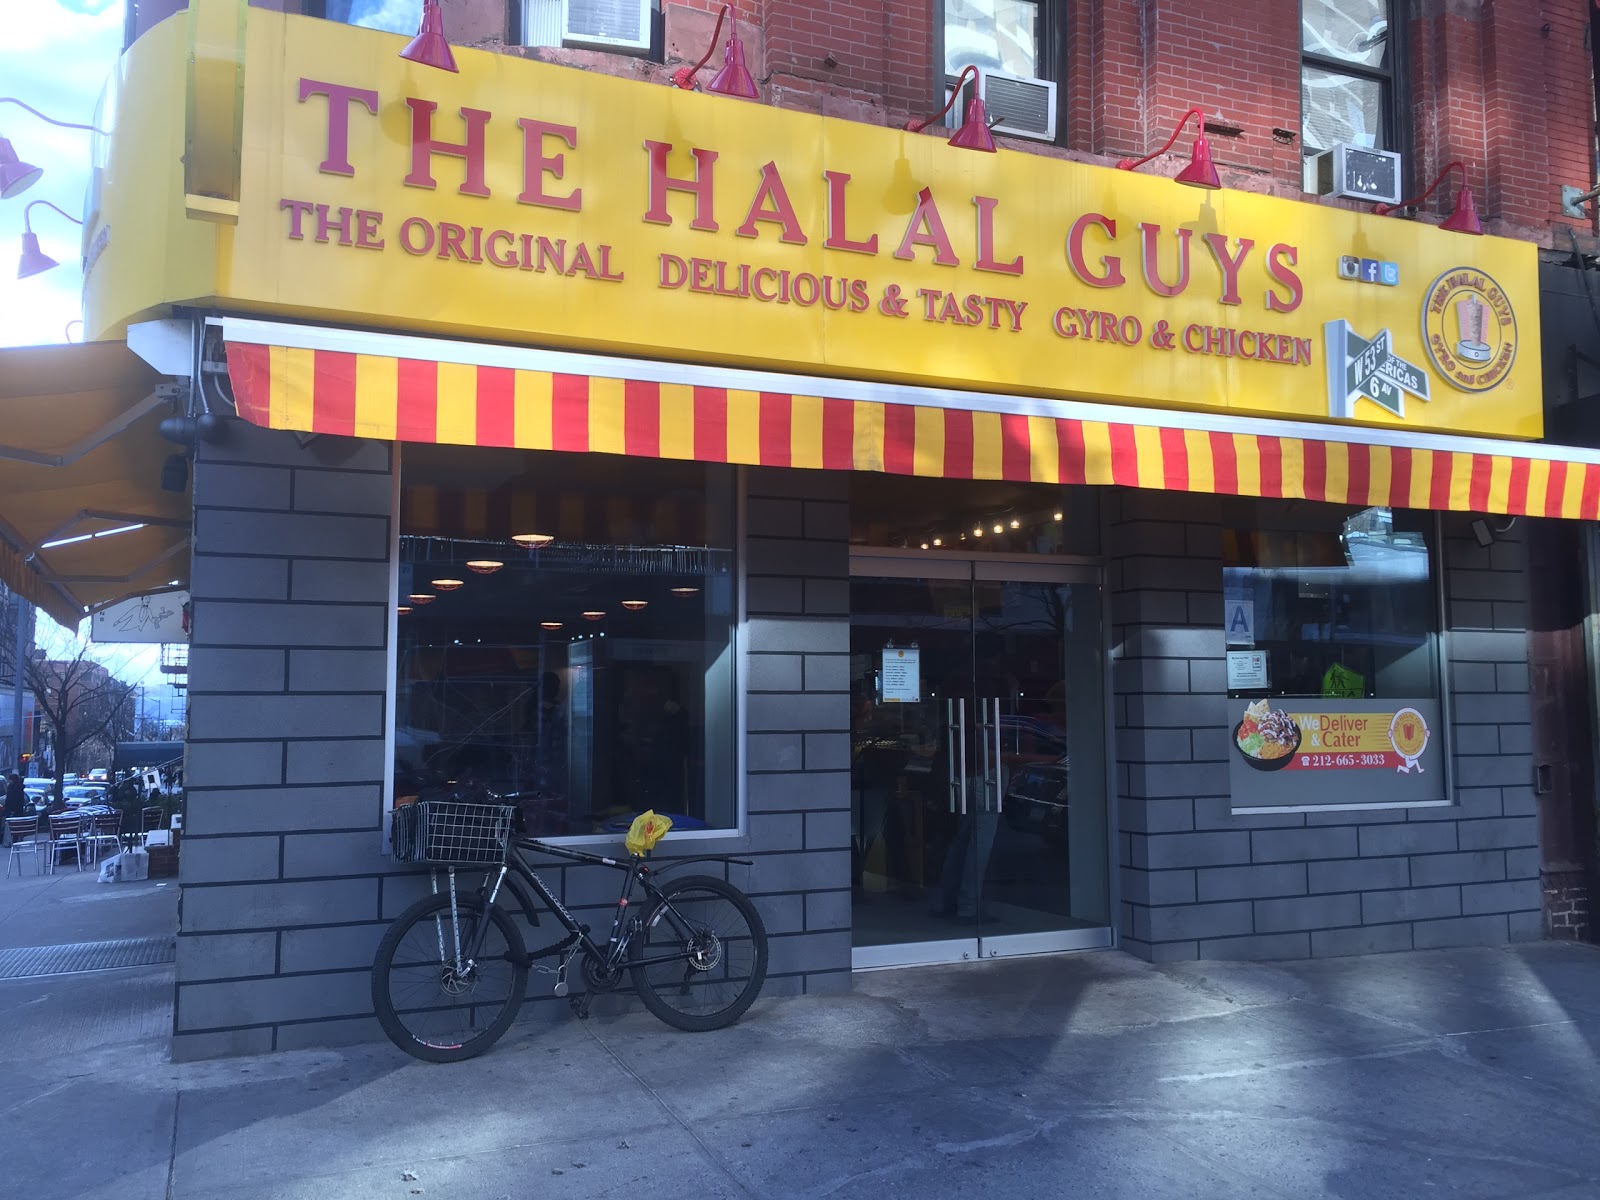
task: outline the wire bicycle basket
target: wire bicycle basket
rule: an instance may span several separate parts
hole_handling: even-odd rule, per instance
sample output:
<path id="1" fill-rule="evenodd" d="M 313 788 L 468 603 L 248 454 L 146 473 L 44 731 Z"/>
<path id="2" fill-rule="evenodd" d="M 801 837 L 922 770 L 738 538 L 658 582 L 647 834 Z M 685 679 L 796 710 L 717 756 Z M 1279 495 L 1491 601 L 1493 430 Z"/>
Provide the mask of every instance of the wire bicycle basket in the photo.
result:
<path id="1" fill-rule="evenodd" d="M 513 832 L 515 808 L 509 805 L 470 803 L 446 800 L 426 800 L 403 806 L 394 810 L 391 831 L 391 846 L 394 859 L 401 863 L 496 864 L 503 860 Z"/>

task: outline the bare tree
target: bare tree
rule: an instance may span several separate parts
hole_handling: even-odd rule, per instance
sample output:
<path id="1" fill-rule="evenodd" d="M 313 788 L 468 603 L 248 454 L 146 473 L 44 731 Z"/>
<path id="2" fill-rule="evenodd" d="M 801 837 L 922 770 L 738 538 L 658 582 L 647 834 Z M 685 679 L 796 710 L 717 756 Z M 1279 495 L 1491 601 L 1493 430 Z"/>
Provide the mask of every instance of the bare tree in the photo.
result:
<path id="1" fill-rule="evenodd" d="M 47 728 L 52 752 L 56 798 L 62 797 L 65 772 L 82 750 L 95 750 L 108 756 L 116 741 L 130 736 L 134 723 L 134 688 L 113 676 L 106 667 L 89 656 L 91 642 L 77 636 L 65 648 L 64 656 L 51 659 L 38 650 L 26 656 L 22 664 L 22 684 L 33 695 L 37 712 Z M 0 662 L 9 674 L 15 654 L 8 639 L 0 648 Z"/>

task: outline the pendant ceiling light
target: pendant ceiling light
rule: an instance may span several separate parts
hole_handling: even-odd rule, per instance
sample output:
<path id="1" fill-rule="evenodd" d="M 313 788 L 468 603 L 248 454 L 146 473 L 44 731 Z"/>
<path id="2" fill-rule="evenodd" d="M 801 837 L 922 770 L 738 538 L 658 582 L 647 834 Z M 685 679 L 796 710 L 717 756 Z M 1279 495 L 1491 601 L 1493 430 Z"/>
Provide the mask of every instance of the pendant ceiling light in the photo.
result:
<path id="1" fill-rule="evenodd" d="M 629 611 L 640 611 L 644 609 L 648 606 L 648 601 L 635 599 L 621 601 L 622 607 Z"/>
<path id="2" fill-rule="evenodd" d="M 459 589 L 465 585 L 463 580 L 452 578 L 431 579 L 430 584 L 439 592 L 448 593 Z"/>
<path id="3" fill-rule="evenodd" d="M 511 540 L 517 544 L 533 548 L 539 548 L 547 545 L 555 540 L 553 535 L 540 533 L 523 533 L 513 535 Z"/>
<path id="4" fill-rule="evenodd" d="M 434 594 L 419 593 L 411 594 L 407 598 L 416 606 L 424 606 L 433 602 L 436 598 Z"/>
<path id="5" fill-rule="evenodd" d="M 503 561 L 488 559 L 479 559 L 466 561 L 467 568 L 474 573 L 482 575 L 490 575 L 502 569 L 504 565 Z"/>

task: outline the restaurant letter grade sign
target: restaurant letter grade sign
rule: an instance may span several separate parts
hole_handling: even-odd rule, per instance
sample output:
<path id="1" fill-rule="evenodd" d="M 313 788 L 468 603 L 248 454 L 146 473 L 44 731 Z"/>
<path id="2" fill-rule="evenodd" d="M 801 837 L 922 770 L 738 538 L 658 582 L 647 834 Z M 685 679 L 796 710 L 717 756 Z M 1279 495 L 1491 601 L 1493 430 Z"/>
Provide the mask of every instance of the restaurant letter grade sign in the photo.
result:
<path id="1" fill-rule="evenodd" d="M 1370 700 L 1285 697 L 1239 704 L 1230 756 L 1233 811 L 1250 812 L 1333 807 L 1350 808 L 1436 805 L 1446 802 L 1441 750 L 1435 733 L 1439 724 L 1439 705 L 1434 700 Z"/>

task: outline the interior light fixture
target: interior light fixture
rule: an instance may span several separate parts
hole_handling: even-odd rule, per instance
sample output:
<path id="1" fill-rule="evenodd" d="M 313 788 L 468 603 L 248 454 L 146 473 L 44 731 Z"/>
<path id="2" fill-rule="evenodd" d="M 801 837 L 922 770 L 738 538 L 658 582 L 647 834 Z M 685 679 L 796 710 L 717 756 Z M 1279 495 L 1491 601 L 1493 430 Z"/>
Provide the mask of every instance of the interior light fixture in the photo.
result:
<path id="1" fill-rule="evenodd" d="M 984 531 L 981 526 L 975 526 L 973 530 L 973 536 L 979 538 L 983 537 Z"/>
<path id="2" fill-rule="evenodd" d="M 555 540 L 554 535 L 539 533 L 514 534 L 511 540 L 520 545 L 535 548 L 546 546 Z"/>
<path id="3" fill-rule="evenodd" d="M 1198 118 L 1200 132 L 1195 143 L 1190 163 L 1174 177 L 1176 182 L 1209 190 L 1220 189 L 1222 185 L 1211 159 L 1208 140 L 1205 135 L 1205 114 L 1201 109 L 1190 108 L 1183 116 L 1167 141 L 1158 151 L 1140 158 L 1124 158 L 1118 162 L 1117 169 L 1131 171 L 1168 151 L 1181 133 L 1191 117 Z"/>
<path id="4" fill-rule="evenodd" d="M 933 546 L 938 547 L 942 546 L 942 538 L 936 537 L 932 541 Z"/>
<path id="5" fill-rule="evenodd" d="M 488 559 L 479 559 L 475 560 L 468 560 L 465 565 L 471 572 L 482 575 L 490 575 L 502 569 L 504 565 L 503 561 Z"/>
<path id="6" fill-rule="evenodd" d="M 724 48 L 724 64 L 706 87 L 706 92 L 748 99 L 759 99 L 759 91 L 746 65 L 742 43 L 737 32 L 737 18 L 730 22 L 729 38 Z M 721 32 L 723 21 L 732 15 L 732 6 L 725 4 L 721 9 L 706 54 L 695 65 L 682 67 L 673 73 L 672 83 L 680 89 L 693 90 L 696 85 L 696 76 L 712 55 Z"/>
<path id="7" fill-rule="evenodd" d="M 997 535 L 1002 534 L 1004 530 L 1004 527 L 1002 523 L 997 522 L 993 527 L 993 533 Z"/>
<path id="8" fill-rule="evenodd" d="M 1014 518 L 1009 522 L 1010 528 L 1014 530 L 1020 528 L 1020 520 L 1015 518 Z"/>
<path id="9" fill-rule="evenodd" d="M 562 623 L 557 621 L 541 621 L 540 628 L 547 630 L 552 631 L 562 629 Z"/>
<path id="10" fill-rule="evenodd" d="M 989 126 L 985 105 L 978 86 L 980 74 L 976 66 L 970 64 L 964 67 L 943 108 L 930 118 L 912 120 L 905 127 L 908 132 L 918 132 L 941 121 L 961 94 L 969 73 L 973 80 L 973 91 L 965 109 L 962 126 L 948 139 L 950 145 L 971 150 L 994 153 L 996 148 Z"/>
<path id="11" fill-rule="evenodd" d="M 400 57 L 409 61 L 450 72 L 458 72 L 451 47 L 444 32 L 439 0 L 424 0 L 419 29 L 417 34 L 400 53 Z"/>
<path id="12" fill-rule="evenodd" d="M 683 586 L 670 589 L 673 595 L 681 597 L 686 597 L 698 594 L 700 588 Z"/>
<path id="13" fill-rule="evenodd" d="M 648 606 L 648 601 L 635 599 L 621 601 L 621 606 L 628 611 L 640 611 L 644 609 Z"/>
<path id="14" fill-rule="evenodd" d="M 920 548 L 923 550 L 928 550 L 930 547 L 930 543 L 925 541 L 921 543 Z"/>
<path id="15" fill-rule="evenodd" d="M 1063 514 L 1060 510 L 1053 513 L 1053 520 L 1058 522 L 1063 520 Z"/>
<path id="16" fill-rule="evenodd" d="M 452 578 L 431 579 L 430 584 L 439 592 L 448 593 L 459 589 L 465 585 L 463 580 Z"/>
<path id="17" fill-rule="evenodd" d="M 35 199 L 24 208 L 24 227 L 22 251 L 19 261 L 17 276 L 19 280 L 41 273 L 58 265 L 57 261 L 42 252 L 37 236 L 31 229 L 30 213 L 36 207 L 42 205 L 53 210 L 73 223 L 81 226 L 84 222 L 49 201 Z"/>
<path id="18" fill-rule="evenodd" d="M 1451 170 L 1461 168 L 1463 183 L 1457 194 L 1454 208 L 1450 215 L 1438 227 L 1453 232 L 1482 236 L 1483 229 L 1476 212 L 1474 199 L 1468 179 L 1468 171 L 1465 162 L 1457 160 L 1447 164 L 1422 194 L 1394 205 L 1378 204 L 1372 210 L 1375 215 L 1384 215 L 1420 204 L 1433 194 Z"/>
<path id="19" fill-rule="evenodd" d="M 435 595 L 427 593 L 414 593 L 407 596 L 414 606 L 424 606 L 432 602 L 436 598 Z"/>
<path id="20" fill-rule="evenodd" d="M 603 610 L 584 610 L 582 616 L 587 620 L 592 621 L 598 621 L 604 618 L 606 614 Z"/>
<path id="21" fill-rule="evenodd" d="M 413 607 L 408 605 L 397 605 L 396 610 L 397 614 L 402 616 L 410 614 L 413 610 Z"/>

